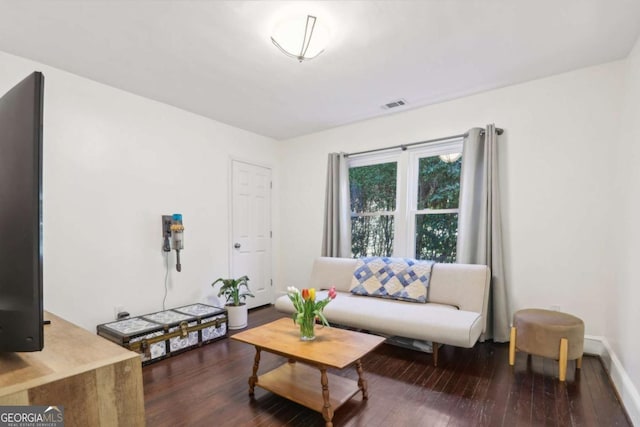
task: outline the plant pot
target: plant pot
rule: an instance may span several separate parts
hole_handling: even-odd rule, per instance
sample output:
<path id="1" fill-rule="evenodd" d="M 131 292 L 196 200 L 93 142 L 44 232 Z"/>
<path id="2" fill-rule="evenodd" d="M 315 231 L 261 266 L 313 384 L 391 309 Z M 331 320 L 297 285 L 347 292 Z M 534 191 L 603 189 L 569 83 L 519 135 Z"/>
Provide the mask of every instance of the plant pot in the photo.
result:
<path id="1" fill-rule="evenodd" d="M 232 330 L 241 329 L 247 327 L 248 309 L 246 303 L 242 303 L 238 306 L 232 305 L 227 305 L 226 307 L 228 314 L 228 328 Z"/>

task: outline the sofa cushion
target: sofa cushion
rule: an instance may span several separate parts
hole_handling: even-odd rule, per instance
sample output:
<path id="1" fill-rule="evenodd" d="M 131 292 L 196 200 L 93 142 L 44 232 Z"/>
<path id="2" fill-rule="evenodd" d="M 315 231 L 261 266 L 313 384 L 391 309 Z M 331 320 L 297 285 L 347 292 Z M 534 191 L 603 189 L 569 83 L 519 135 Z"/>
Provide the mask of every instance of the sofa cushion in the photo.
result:
<path id="1" fill-rule="evenodd" d="M 431 303 L 421 304 L 377 298 L 364 298 L 348 293 L 338 292 L 338 296 L 325 307 L 324 314 L 330 323 L 358 328 L 389 336 L 401 336 L 419 340 L 423 340 L 469 348 L 473 346 L 482 332 L 483 321 L 480 313 L 459 310 L 449 305 Z M 287 295 L 283 295 L 276 300 L 275 306 L 278 311 L 292 314 L 295 310 Z M 316 297 L 318 301 L 327 297 L 327 292 L 317 292 Z"/>
<path id="2" fill-rule="evenodd" d="M 420 261 L 411 259 L 383 257 L 365 257 L 358 260 L 355 266 L 350 292 L 356 295 L 371 296 L 413 302 L 425 303 L 427 299 L 427 291 L 434 261 Z"/>

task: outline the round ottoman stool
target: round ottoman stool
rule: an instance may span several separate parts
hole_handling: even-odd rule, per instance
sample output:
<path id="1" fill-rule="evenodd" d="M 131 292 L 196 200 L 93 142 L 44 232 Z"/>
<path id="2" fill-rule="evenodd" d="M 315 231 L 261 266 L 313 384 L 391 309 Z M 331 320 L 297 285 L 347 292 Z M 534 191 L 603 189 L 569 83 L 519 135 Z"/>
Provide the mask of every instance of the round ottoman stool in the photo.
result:
<path id="1" fill-rule="evenodd" d="M 514 313 L 510 339 L 509 363 L 512 367 L 515 362 L 515 352 L 519 351 L 534 355 L 555 359 L 559 361 L 559 381 L 566 381 L 567 360 L 576 360 L 576 368 L 580 370 L 582 361 L 584 342 L 584 324 L 582 320 L 570 314 L 542 309 L 523 309 Z"/>

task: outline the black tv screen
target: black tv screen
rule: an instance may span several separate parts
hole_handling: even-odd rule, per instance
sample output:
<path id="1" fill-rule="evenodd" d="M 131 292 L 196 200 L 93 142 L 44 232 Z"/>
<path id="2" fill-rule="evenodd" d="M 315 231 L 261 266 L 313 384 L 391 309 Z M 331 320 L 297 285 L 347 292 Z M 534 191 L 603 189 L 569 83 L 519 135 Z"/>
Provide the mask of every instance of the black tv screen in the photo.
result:
<path id="1" fill-rule="evenodd" d="M 0 98 L 0 352 L 22 352 L 42 350 L 44 345 L 43 333 L 42 204 L 42 156 L 43 94 L 44 76 L 39 72 L 34 72 Z"/>

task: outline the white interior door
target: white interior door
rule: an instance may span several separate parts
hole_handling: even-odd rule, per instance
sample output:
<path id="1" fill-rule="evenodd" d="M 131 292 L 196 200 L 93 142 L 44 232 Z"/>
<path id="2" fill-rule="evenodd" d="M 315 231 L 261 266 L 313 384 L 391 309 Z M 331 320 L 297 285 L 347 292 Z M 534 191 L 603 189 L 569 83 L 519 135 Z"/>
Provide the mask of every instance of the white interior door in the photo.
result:
<path id="1" fill-rule="evenodd" d="M 232 220 L 231 265 L 232 277 L 237 278 L 247 274 L 249 278 L 249 286 L 256 298 L 247 298 L 246 302 L 250 308 L 273 303 L 271 265 L 272 265 L 271 252 L 271 170 L 267 168 L 233 160 L 232 165 Z"/>

